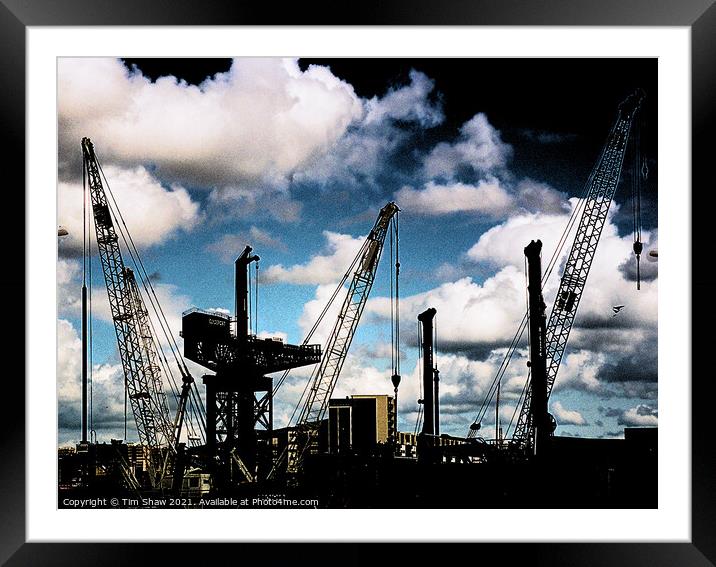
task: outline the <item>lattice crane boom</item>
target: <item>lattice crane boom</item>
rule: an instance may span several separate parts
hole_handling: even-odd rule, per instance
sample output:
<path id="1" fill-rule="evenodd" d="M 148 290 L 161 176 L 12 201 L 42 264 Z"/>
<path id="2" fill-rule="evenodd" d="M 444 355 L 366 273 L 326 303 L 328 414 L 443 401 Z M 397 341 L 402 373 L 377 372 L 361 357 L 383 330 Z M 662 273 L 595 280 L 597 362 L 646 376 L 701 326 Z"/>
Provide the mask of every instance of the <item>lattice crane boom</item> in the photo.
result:
<path id="1" fill-rule="evenodd" d="M 325 417 L 329 402 L 346 357 L 374 281 L 386 236 L 392 219 L 399 209 L 393 201 L 382 208 L 374 225 L 357 255 L 358 261 L 346 296 L 332 331 L 326 343 L 321 361 L 311 378 L 312 381 L 297 421 L 297 426 L 303 437 L 295 454 L 295 460 L 289 463 L 289 470 L 295 471 L 299 465 L 303 455 L 314 439 L 320 423 Z"/>
<path id="2" fill-rule="evenodd" d="M 644 98 L 644 91 L 637 90 L 619 105 L 618 114 L 601 154 L 594 167 L 588 181 L 588 191 L 573 243 L 567 259 L 554 304 L 548 322 L 546 331 L 547 399 L 551 393 L 565 350 L 596 250 L 620 177 L 628 141 L 634 118 Z M 523 447 L 532 447 L 534 443 L 534 426 L 531 422 L 530 409 L 532 390 L 530 383 L 526 390 L 518 422 L 512 439 L 513 443 Z"/>
<path id="3" fill-rule="evenodd" d="M 169 411 L 156 349 L 149 322 L 148 314 L 132 270 L 125 266 L 106 194 L 102 182 L 100 169 L 91 140 L 83 137 L 82 144 L 84 169 L 89 189 L 95 225 L 96 238 L 124 375 L 127 392 L 140 441 L 149 451 L 149 466 L 151 485 L 158 486 L 161 482 L 165 467 L 161 453 L 164 446 L 174 451 L 174 425 L 169 416 Z"/>

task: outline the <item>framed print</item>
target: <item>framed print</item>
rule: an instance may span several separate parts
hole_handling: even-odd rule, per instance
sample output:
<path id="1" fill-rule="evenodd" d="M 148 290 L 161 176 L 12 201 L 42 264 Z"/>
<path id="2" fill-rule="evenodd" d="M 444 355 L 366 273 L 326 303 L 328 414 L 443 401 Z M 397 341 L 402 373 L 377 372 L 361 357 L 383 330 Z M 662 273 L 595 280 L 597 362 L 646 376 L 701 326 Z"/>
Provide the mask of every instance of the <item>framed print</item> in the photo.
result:
<path id="1" fill-rule="evenodd" d="M 14 415 L 6 441 L 4 558 L 9 564 L 124 563 L 151 549 L 163 560 L 202 560 L 212 542 L 222 554 L 290 561 L 306 542 L 361 564 L 377 553 L 417 559 L 421 544 L 488 544 L 520 561 L 563 564 L 708 565 L 714 561 L 714 445 L 709 428 L 711 385 L 702 366 L 710 319 L 706 169 L 714 87 L 712 41 L 716 12 L 710 2 L 651 7 L 639 2 L 594 8 L 586 2 L 552 3 L 535 12 L 524 4 L 434 8 L 420 1 L 406 17 L 394 3 L 368 6 L 353 20 L 329 7 L 309 21 L 304 13 L 269 14 L 263 8 L 218 2 L 208 10 L 180 2 L 170 14 L 156 4 L 95 5 L 5 2 L 3 18 L 9 164 L 18 164 L 24 138 L 26 235 L 25 274 L 22 287 L 9 277 L 7 293 L 25 296 L 26 380 L 7 379 Z"/>

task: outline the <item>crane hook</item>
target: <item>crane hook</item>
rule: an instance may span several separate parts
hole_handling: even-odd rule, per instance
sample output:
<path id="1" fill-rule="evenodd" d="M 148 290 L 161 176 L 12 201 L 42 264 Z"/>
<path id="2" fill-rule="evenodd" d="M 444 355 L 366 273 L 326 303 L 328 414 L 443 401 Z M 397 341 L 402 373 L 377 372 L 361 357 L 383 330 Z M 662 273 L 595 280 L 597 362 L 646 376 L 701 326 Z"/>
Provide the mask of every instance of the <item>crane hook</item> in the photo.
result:
<path id="1" fill-rule="evenodd" d="M 636 257 L 636 267 L 637 271 L 636 276 L 637 290 L 640 290 L 640 256 L 643 249 L 643 244 L 638 240 L 636 240 L 633 245 L 633 249 Z"/>

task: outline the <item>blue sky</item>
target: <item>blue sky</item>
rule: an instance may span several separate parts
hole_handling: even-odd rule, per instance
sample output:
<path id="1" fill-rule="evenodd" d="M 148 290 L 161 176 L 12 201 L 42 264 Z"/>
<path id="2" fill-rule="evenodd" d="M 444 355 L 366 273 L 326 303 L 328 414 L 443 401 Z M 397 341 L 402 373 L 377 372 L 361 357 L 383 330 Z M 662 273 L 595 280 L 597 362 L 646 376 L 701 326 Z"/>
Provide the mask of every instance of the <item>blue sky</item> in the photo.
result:
<path id="1" fill-rule="evenodd" d="M 79 438 L 79 304 L 82 248 L 81 137 L 90 136 L 177 337 L 182 311 L 190 307 L 233 309 L 233 260 L 248 243 L 261 255 L 258 332 L 300 344 L 384 204 L 394 199 L 401 208 L 402 381 L 400 392 L 400 430 L 414 430 L 419 389 L 415 316 L 427 307 L 436 307 L 444 432 L 465 436 L 525 309 L 523 248 L 531 239 L 542 238 L 549 258 L 611 126 L 618 102 L 639 85 L 647 90 L 645 148 L 651 173 L 643 194 L 645 250 L 658 246 L 655 123 L 655 60 L 352 60 L 302 61 L 290 59 L 124 61 L 119 59 L 69 58 L 59 61 L 58 132 L 58 222 L 70 232 L 60 240 L 58 266 L 58 365 L 59 443 L 73 443 Z M 633 280 L 630 189 L 624 183 L 617 193 L 551 401 L 561 435 L 616 436 L 627 426 L 657 425 L 657 263 L 642 260 L 644 281 L 639 292 Z M 355 341 L 335 394 L 391 393 L 388 260 L 384 258 Z M 123 437 L 122 376 L 99 263 L 95 252 L 93 276 L 94 425 L 99 441 Z M 503 383 L 502 422 L 509 419 L 526 375 L 526 348 L 521 348 Z M 275 412 L 278 426 L 290 415 L 311 369 L 296 370 L 277 395 Z M 548 306 L 558 283 L 553 281 L 544 288 Z M 482 428 L 489 437 L 494 422 L 491 411 Z M 607 73 L 613 79 L 595 86 L 593 77 Z M 617 317 L 612 317 L 612 305 L 627 305 Z M 196 378 L 204 372 L 194 364 Z"/>

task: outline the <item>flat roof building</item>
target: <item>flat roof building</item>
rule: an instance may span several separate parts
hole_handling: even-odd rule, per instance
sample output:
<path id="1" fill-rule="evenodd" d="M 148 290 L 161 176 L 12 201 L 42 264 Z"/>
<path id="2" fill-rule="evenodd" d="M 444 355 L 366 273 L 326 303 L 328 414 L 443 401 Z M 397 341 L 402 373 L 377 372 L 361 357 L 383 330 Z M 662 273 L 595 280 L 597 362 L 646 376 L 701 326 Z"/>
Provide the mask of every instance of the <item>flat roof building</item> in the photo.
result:
<path id="1" fill-rule="evenodd" d="M 396 430 L 394 397 L 387 395 L 354 395 L 343 399 L 337 398 L 331 399 L 329 403 L 327 435 L 327 448 L 329 453 L 354 452 L 369 452 L 379 444 L 389 444 L 395 441 Z"/>

